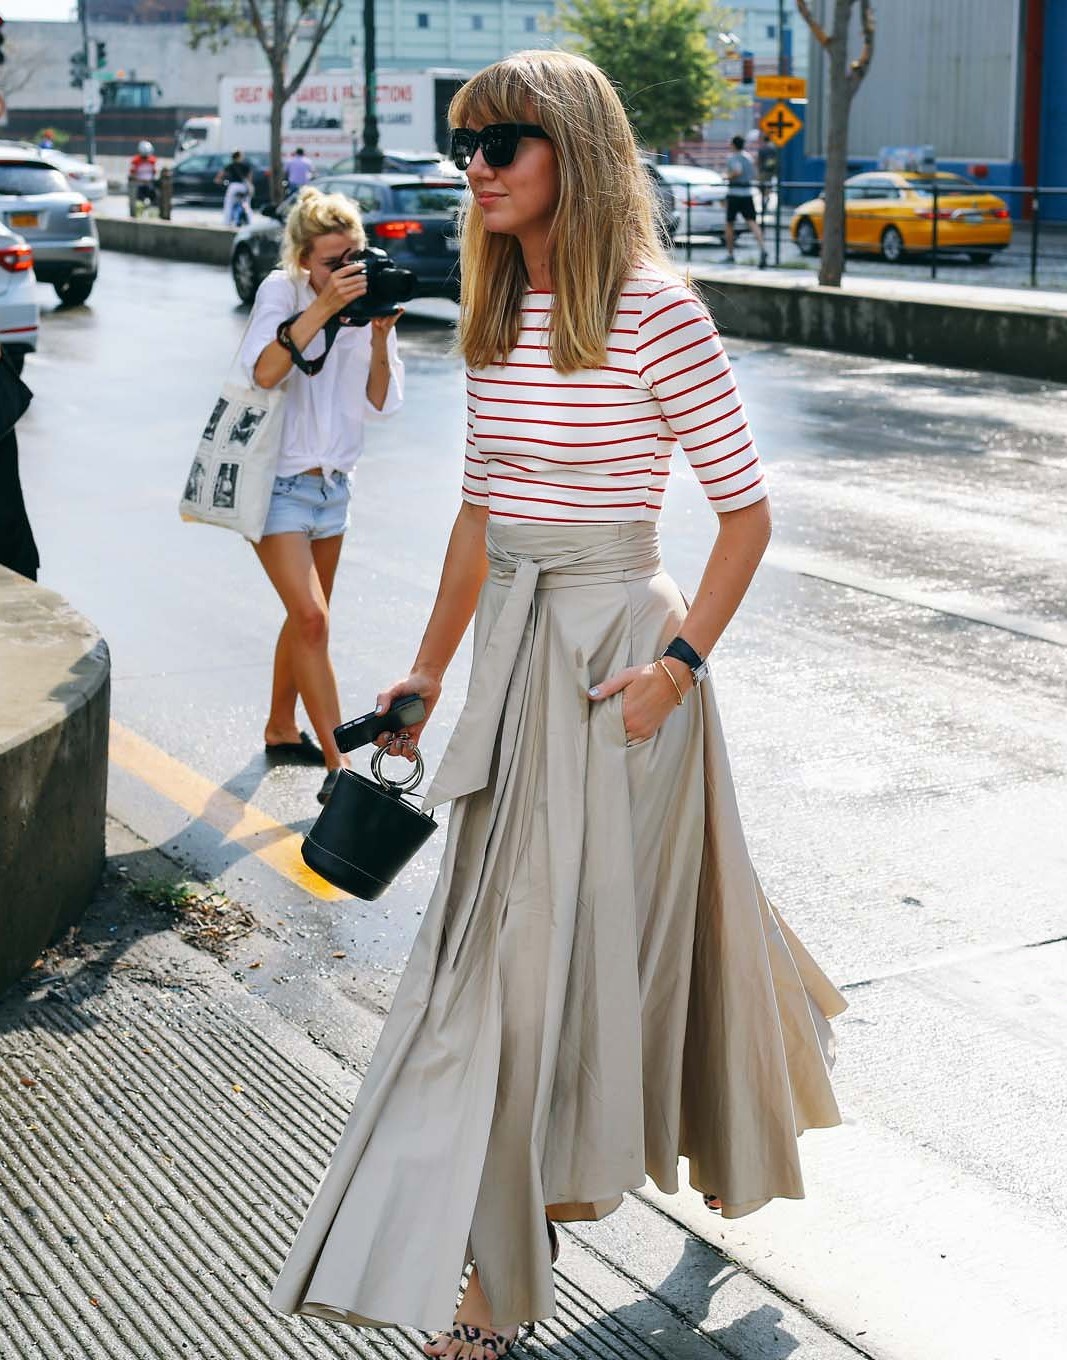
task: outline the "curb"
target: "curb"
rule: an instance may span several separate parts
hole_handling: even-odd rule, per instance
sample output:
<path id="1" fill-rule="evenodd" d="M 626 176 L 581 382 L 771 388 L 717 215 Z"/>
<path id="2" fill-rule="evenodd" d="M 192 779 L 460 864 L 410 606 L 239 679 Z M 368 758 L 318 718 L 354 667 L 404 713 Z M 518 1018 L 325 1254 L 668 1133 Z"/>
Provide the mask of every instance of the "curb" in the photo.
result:
<path id="1" fill-rule="evenodd" d="M 163 221 L 156 219 L 131 219 L 100 215 L 96 219 L 102 249 L 135 254 L 181 262 L 228 266 L 235 232 L 233 228 L 205 226 Z"/>
<path id="2" fill-rule="evenodd" d="M 691 284 L 699 290 L 726 336 L 830 350 L 877 357 L 1012 374 L 1033 379 L 1067 382 L 1067 311 L 1016 300 L 991 288 L 987 299 L 924 295 L 901 284 L 888 291 L 850 281 L 847 289 L 760 278 L 743 278 L 692 271 Z"/>
<path id="3" fill-rule="evenodd" d="M 0 912 L 0 993 L 29 968 L 42 949 L 81 917 L 97 884 L 104 861 L 104 825 L 107 771 L 110 659 L 104 638 L 59 596 L 4 568 L 0 568 L 0 673 L 4 702 L 0 711 L 0 882 L 3 886 L 3 908 Z"/>

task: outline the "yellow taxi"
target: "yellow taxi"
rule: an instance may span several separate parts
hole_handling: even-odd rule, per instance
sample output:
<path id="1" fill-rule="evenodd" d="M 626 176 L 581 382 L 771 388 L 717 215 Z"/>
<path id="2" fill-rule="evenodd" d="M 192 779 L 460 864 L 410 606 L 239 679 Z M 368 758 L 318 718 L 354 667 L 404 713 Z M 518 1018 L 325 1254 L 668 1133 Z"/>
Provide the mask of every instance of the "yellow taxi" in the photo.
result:
<path id="1" fill-rule="evenodd" d="M 1011 214 L 1003 200 L 962 176 L 946 172 L 871 171 L 850 177 L 845 183 L 846 250 L 878 254 L 889 263 L 901 262 L 907 254 L 930 252 L 934 241 L 934 182 L 937 190 L 937 253 L 966 253 L 974 263 L 987 264 L 994 253 L 1008 246 L 1012 238 Z M 823 229 L 824 202 L 821 195 L 795 208 L 790 223 L 790 234 L 802 254 L 811 256 L 819 252 Z"/>

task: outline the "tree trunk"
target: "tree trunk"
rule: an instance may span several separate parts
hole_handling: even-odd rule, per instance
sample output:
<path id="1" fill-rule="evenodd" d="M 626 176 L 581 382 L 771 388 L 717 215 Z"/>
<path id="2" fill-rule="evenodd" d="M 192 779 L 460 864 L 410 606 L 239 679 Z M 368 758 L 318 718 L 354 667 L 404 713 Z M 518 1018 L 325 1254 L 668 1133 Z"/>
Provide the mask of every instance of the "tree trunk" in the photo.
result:
<path id="1" fill-rule="evenodd" d="M 824 200 L 824 224 L 819 281 L 821 285 L 835 287 L 840 285 L 845 263 L 844 181 L 847 173 L 848 135 L 849 114 L 852 92 L 849 76 L 848 47 L 849 21 L 853 0 L 834 0 L 834 20 L 828 56 L 829 91 Z"/>
<path id="2" fill-rule="evenodd" d="M 272 95 L 270 117 L 271 200 L 276 206 L 284 195 L 284 180 L 281 139 L 283 114 L 286 101 L 286 5 L 285 0 L 273 0 L 272 13 L 271 49 L 268 54 L 270 62 Z"/>

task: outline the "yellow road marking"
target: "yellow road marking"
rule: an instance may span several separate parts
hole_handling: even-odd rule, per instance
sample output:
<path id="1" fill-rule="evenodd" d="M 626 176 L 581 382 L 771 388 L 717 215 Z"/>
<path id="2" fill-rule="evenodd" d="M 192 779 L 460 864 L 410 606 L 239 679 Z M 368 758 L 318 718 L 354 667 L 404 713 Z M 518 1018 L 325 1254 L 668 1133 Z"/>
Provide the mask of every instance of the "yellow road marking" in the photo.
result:
<path id="1" fill-rule="evenodd" d="M 300 854 L 302 836 L 199 774 L 162 750 L 112 719 L 110 723 L 109 758 L 118 766 L 222 834 L 222 839 L 246 849 L 303 890 L 322 900 L 345 900 L 349 895 L 332 886 L 305 865 Z"/>

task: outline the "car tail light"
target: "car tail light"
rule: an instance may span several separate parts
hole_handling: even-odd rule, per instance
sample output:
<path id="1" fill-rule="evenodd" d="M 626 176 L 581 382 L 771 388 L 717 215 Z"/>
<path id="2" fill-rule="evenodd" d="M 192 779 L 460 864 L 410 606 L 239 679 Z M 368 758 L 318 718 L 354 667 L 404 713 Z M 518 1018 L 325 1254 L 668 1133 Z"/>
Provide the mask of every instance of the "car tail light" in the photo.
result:
<path id="1" fill-rule="evenodd" d="M 85 218 L 91 215 L 92 207 L 91 203 L 87 200 L 83 200 L 71 205 L 68 211 L 68 215 L 73 218 Z"/>
<path id="2" fill-rule="evenodd" d="M 1009 211 L 1006 207 L 1002 207 L 991 210 L 991 216 L 997 219 L 1007 219 L 1010 215 Z"/>
<path id="3" fill-rule="evenodd" d="M 376 236 L 384 239 L 399 240 L 413 234 L 422 234 L 424 228 L 420 222 L 408 220 L 401 220 L 376 223 L 373 229 Z"/>
<path id="4" fill-rule="evenodd" d="M 935 219 L 935 215 L 938 220 L 951 220 L 954 216 L 954 211 L 950 209 L 939 209 L 936 213 L 931 209 L 927 210 L 917 210 L 916 216 L 923 219 L 930 220 Z"/>
<path id="5" fill-rule="evenodd" d="M 9 273 L 16 273 L 29 271 L 33 266 L 33 258 L 32 249 L 26 245 L 21 243 L 16 245 L 0 249 L 0 268 Z"/>

